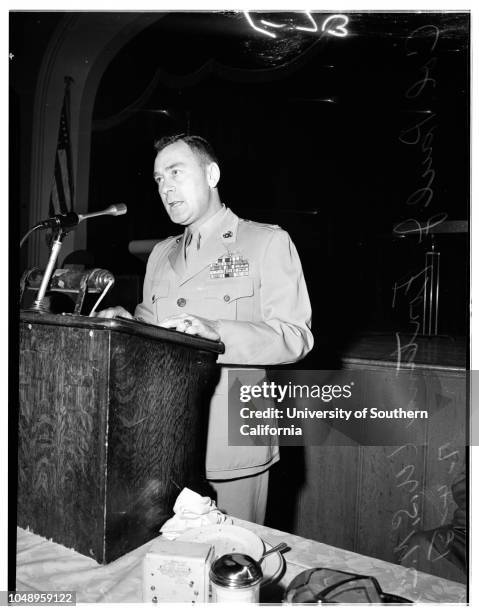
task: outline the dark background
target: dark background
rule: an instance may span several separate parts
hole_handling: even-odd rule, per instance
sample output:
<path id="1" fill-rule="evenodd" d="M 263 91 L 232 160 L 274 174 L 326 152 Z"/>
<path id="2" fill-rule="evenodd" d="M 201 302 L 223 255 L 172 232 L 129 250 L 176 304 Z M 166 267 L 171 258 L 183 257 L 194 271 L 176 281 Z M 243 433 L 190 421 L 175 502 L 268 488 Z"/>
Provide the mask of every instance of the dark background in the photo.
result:
<path id="1" fill-rule="evenodd" d="M 95 266 L 110 269 L 115 275 L 138 276 L 135 291 L 140 287 L 145 264 L 128 252 L 128 242 L 143 238 L 160 238 L 179 233 L 166 216 L 152 178 L 155 138 L 180 131 L 201 134 L 213 143 L 221 160 L 220 193 L 223 201 L 241 217 L 282 225 L 292 236 L 301 257 L 313 306 L 313 329 L 318 344 L 303 367 L 320 367 L 324 346 L 347 344 L 356 334 L 396 332 L 409 326 L 411 295 L 403 290 L 392 307 L 393 285 L 405 282 L 424 268 L 424 253 L 431 245 L 429 236 L 399 237 L 392 229 L 407 218 L 424 223 L 438 214 L 449 220 L 466 220 L 469 216 L 469 17 L 466 13 L 350 13 L 347 38 L 296 30 L 296 26 L 311 26 L 303 13 L 253 14 L 257 23 L 261 17 L 282 25 L 275 40 L 251 29 L 241 12 L 160 14 L 157 22 L 128 43 L 107 67 L 97 92 L 93 120 L 89 203 L 77 203 L 77 211 L 99 210 L 114 202 L 126 202 L 129 211 L 126 217 L 98 219 L 88 224 L 88 247 Z M 24 70 L 13 75 L 11 93 L 12 140 L 15 145 L 18 111 L 28 121 L 41 55 L 63 13 L 11 13 L 11 43 Z M 438 234 L 434 247 L 441 251 L 440 334 L 468 335 L 468 234 Z M 12 157 L 13 187 L 26 179 L 25 153 L 15 146 Z M 417 144 L 404 144 L 414 133 L 413 126 L 429 116 Z M 432 175 L 430 201 L 421 196 L 411 203 L 411 194 L 427 185 Z M 314 13 L 319 28 L 329 14 Z M 20 203 L 20 215 L 25 213 L 26 199 Z"/>

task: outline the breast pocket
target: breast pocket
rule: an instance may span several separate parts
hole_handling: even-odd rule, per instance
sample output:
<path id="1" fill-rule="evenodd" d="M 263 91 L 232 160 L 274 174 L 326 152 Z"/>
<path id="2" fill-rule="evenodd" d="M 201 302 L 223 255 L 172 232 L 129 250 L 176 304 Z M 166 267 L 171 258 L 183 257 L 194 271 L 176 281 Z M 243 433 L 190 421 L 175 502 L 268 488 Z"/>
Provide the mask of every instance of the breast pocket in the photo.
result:
<path id="1" fill-rule="evenodd" d="M 239 277 L 231 279 L 216 279 L 211 281 L 208 285 L 205 293 L 206 303 L 211 310 L 211 318 L 222 318 L 232 320 L 253 320 L 254 307 L 254 286 L 252 278 L 243 278 Z"/>
<path id="2" fill-rule="evenodd" d="M 157 281 L 152 284 L 152 300 L 154 312 L 156 313 L 157 321 L 160 321 L 172 314 L 172 310 L 170 294 L 170 281 Z"/>

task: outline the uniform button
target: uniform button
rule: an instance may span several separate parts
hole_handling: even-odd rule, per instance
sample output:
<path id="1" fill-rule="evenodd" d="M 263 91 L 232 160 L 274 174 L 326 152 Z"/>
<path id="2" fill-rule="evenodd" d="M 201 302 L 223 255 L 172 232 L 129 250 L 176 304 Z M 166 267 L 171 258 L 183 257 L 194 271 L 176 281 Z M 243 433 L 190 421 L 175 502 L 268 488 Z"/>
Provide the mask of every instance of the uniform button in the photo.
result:
<path id="1" fill-rule="evenodd" d="M 186 299 L 184 298 L 179 298 L 177 301 L 177 305 L 180 307 L 184 307 L 186 304 Z"/>
<path id="2" fill-rule="evenodd" d="M 230 296 L 229 295 L 225 295 L 224 297 L 224 301 L 227 302 L 231 301 L 230 300 Z"/>

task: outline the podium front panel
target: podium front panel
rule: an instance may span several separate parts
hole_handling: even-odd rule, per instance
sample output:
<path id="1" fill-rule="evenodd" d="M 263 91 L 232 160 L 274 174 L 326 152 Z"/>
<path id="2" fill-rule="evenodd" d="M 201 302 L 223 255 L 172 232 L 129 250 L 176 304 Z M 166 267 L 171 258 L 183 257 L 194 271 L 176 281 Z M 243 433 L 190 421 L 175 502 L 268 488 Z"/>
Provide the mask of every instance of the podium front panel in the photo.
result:
<path id="1" fill-rule="evenodd" d="M 171 516 L 174 500 L 185 485 L 205 494 L 204 464 L 209 400 L 217 380 L 216 353 L 170 340 L 155 339 L 94 325 L 75 327 L 70 325 L 43 323 L 41 317 L 33 317 L 33 321 L 23 320 L 20 327 L 20 377 L 18 455 L 18 525 L 104 563 L 111 561 L 158 535 L 161 525 Z"/>

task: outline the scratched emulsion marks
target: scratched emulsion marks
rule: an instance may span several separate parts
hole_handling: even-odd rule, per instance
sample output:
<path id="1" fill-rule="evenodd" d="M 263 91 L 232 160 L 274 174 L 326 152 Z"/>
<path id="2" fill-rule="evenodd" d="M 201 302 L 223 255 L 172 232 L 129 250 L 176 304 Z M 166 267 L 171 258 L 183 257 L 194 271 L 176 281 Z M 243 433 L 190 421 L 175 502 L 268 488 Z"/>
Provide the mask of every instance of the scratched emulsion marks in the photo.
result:
<path id="1" fill-rule="evenodd" d="M 400 191 L 399 216 L 393 230 L 401 249 L 416 253 L 414 258 L 399 258 L 392 288 L 392 310 L 402 314 L 394 331 L 396 347 L 391 356 L 396 362 L 397 371 L 409 371 L 411 401 L 433 408 L 435 418 L 429 421 L 424 445 L 411 444 L 390 449 L 385 458 L 390 467 L 395 490 L 402 492 L 402 502 L 391 517 L 391 534 L 395 534 L 395 560 L 405 565 L 458 580 L 461 572 L 451 563 L 449 576 L 444 558 L 451 559 L 454 542 L 452 523 L 459 506 L 451 493 L 465 469 L 467 404 L 464 366 L 456 372 L 438 369 L 425 372 L 426 396 L 418 388 L 418 347 L 457 330 L 453 319 L 466 319 L 467 305 L 464 299 L 463 312 L 455 313 L 447 306 L 448 294 L 454 287 L 446 269 L 453 270 L 459 279 L 467 269 L 467 253 L 463 261 L 451 258 L 451 245 L 467 242 L 468 224 L 467 176 L 468 172 L 468 85 L 469 15 L 450 15 L 448 23 L 440 13 L 428 15 L 412 25 L 402 45 L 405 66 L 400 127 L 398 137 L 406 170 Z M 415 532 L 426 533 L 427 544 L 418 545 Z M 458 293 L 454 302 L 461 304 L 463 295 Z M 465 551 L 459 566 L 465 564 Z"/>

